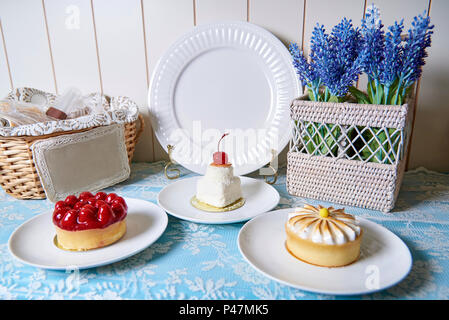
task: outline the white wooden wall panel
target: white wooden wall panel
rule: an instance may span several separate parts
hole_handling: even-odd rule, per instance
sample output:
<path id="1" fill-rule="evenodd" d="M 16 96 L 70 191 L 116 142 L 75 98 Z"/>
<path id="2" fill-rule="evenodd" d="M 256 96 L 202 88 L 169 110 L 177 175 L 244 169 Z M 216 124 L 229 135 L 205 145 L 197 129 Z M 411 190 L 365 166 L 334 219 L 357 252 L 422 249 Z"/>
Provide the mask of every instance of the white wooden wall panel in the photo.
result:
<path id="1" fill-rule="evenodd" d="M 193 0 L 144 0 L 144 9 L 147 44 L 149 71 L 151 75 L 159 59 L 169 46 L 187 31 L 192 29 L 194 25 L 193 8 Z"/>
<path id="2" fill-rule="evenodd" d="M 11 83 L 8 70 L 7 61 L 3 44 L 1 25 L 1 19 L 0 21 L 0 99 L 6 96 L 11 89 Z"/>
<path id="3" fill-rule="evenodd" d="M 58 88 L 61 93 L 71 87 L 77 87 L 84 93 L 98 92 L 101 91 L 93 24 L 90 0 L 44 0 L 45 5 L 51 43 L 57 83 Z"/>
<path id="4" fill-rule="evenodd" d="M 423 68 L 423 73 L 420 85 L 413 138 L 411 148 L 409 167 L 414 168 L 420 166 L 446 172 L 449 171 L 449 66 L 447 61 L 449 56 L 449 40 L 447 36 L 449 32 L 449 21 L 446 16 L 449 11 L 449 1 L 443 0 L 432 0 L 430 12 L 431 20 L 435 26 L 434 33 L 432 37 L 432 46 L 428 52 L 429 56 L 426 64 Z"/>
<path id="5" fill-rule="evenodd" d="M 147 121 L 146 129 L 136 151 L 135 160 L 152 160 L 152 135 L 148 116 L 147 93 L 148 92 L 143 27 L 141 4 L 140 0 L 93 0 L 93 5 L 96 28 L 101 71 L 102 81 L 104 93 L 112 96 L 123 95 L 130 97 L 138 104 Z"/>
<path id="6" fill-rule="evenodd" d="M 62 92 L 70 86 L 76 86 L 87 92 L 103 90 L 108 95 L 127 95 L 139 104 L 147 125 L 136 151 L 136 160 L 152 161 L 167 158 L 166 153 L 158 143 L 150 126 L 147 102 L 148 86 L 158 59 L 176 39 L 195 25 L 222 20 L 247 20 L 271 31 L 287 45 L 292 41 L 303 44 L 307 54 L 311 33 L 316 23 L 324 24 L 328 31 L 344 17 L 352 19 L 354 24 L 359 26 L 365 6 L 372 4 L 370 0 L 140 0 L 0 0 L 0 18 L 3 28 L 11 73 L 10 79 L 2 40 L 0 43 L 0 95 L 4 96 L 12 86 L 30 86 L 54 92 L 58 89 Z M 397 19 L 404 17 L 407 30 L 413 17 L 431 5 L 431 18 L 436 27 L 419 91 L 417 114 L 411 154 L 410 167 L 422 166 L 443 171 L 449 170 L 449 149 L 448 130 L 449 111 L 448 100 L 449 70 L 446 60 L 449 55 L 449 42 L 445 36 L 449 30 L 446 14 L 449 10 L 449 2 L 444 0 L 376 0 L 376 5 L 380 8 L 384 24 L 389 25 Z M 73 14 L 73 6 L 79 9 L 79 29 L 67 28 L 68 15 Z M 362 78 L 358 87 L 363 88 L 366 82 Z"/>
<path id="7" fill-rule="evenodd" d="M 151 75 L 160 57 L 175 40 L 187 31 L 192 29 L 194 25 L 193 4 L 193 0 L 144 0 L 143 4 L 146 35 L 147 52 L 149 73 Z M 167 155 L 165 151 L 160 145 L 155 136 L 153 134 L 154 146 L 154 160 L 166 159 Z"/>
<path id="8" fill-rule="evenodd" d="M 22 87 L 24 86 L 33 87 L 52 92 L 56 91 L 53 75 L 47 35 L 46 30 L 42 4 L 41 0 L 22 0 L 18 1 L 0 1 L 0 17 L 2 23 L 8 54 L 14 87 Z"/>
<path id="9" fill-rule="evenodd" d="M 197 25 L 222 20 L 247 20 L 247 0 L 227 0 L 225 1 L 221 0 L 196 0 L 196 19 Z"/>
<path id="10" fill-rule="evenodd" d="M 316 24 L 324 25 L 326 32 L 330 33 L 333 26 L 337 24 L 345 17 L 352 20 L 353 25 L 360 26 L 363 15 L 365 2 L 364 0 L 341 0 L 337 1 L 333 0 L 306 0 L 306 8 L 304 34 L 304 51 L 308 54 L 311 35 Z"/>
<path id="11" fill-rule="evenodd" d="M 429 0 L 393 0 L 395 1 L 387 0 L 376 0 L 375 3 L 380 10 L 382 21 L 385 27 L 392 25 L 396 21 L 400 21 L 403 17 L 404 21 L 405 31 L 406 31 L 411 27 L 411 23 L 414 17 L 428 9 Z M 373 2 L 368 1 L 368 5 Z"/>
<path id="12" fill-rule="evenodd" d="M 304 0 L 281 0 L 277 1 L 267 0 L 249 0 L 249 21 L 265 28 L 275 35 L 288 46 L 291 42 L 295 42 L 301 45 L 303 28 Z"/>
<path id="13" fill-rule="evenodd" d="M 267 29 L 275 35 L 287 46 L 292 42 L 296 42 L 300 47 L 302 44 L 304 7 L 304 0 L 280 0 L 276 1 L 268 0 L 249 0 L 248 4 L 249 10 L 249 21 Z M 288 148 L 287 146 L 279 155 L 278 164 L 281 165 L 286 163 L 286 156 Z"/>

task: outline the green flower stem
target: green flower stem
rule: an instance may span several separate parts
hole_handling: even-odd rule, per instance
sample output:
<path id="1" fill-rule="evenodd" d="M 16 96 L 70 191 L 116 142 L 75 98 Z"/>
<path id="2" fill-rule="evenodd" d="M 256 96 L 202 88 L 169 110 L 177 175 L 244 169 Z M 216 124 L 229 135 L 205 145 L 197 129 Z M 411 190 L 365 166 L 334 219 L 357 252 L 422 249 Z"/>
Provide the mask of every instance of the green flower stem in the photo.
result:
<path id="1" fill-rule="evenodd" d="M 384 93 L 384 104 L 387 105 L 388 103 L 388 98 L 389 94 L 390 86 L 385 86 Z"/>
<path id="2" fill-rule="evenodd" d="M 370 101 L 371 104 L 374 104 L 374 97 L 372 83 L 370 78 L 368 78 L 368 94 Z"/>
<path id="3" fill-rule="evenodd" d="M 398 84 L 396 91 L 395 97 L 393 103 L 395 105 L 399 104 L 398 103 L 399 93 L 403 85 L 403 80 L 405 79 L 401 76 L 399 79 Z"/>
<path id="4" fill-rule="evenodd" d="M 329 91 L 327 87 L 325 89 L 325 94 L 324 101 L 328 101 L 329 99 Z"/>
<path id="5" fill-rule="evenodd" d="M 380 97 L 379 96 L 380 91 L 379 89 L 380 83 L 379 85 L 379 81 L 376 77 L 375 81 L 375 85 L 376 91 L 375 95 L 376 99 L 376 103 L 374 104 L 380 104 L 380 101 L 378 101 L 382 98 Z"/>

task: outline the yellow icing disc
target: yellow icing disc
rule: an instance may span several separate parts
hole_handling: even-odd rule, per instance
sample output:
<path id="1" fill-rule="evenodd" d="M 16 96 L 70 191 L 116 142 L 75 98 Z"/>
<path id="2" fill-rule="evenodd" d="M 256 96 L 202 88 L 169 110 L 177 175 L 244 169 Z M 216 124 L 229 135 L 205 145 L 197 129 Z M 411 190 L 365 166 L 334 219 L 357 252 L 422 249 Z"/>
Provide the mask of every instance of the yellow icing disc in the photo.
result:
<path id="1" fill-rule="evenodd" d="M 232 203 L 225 207 L 216 207 L 200 201 L 199 201 L 196 196 L 192 197 L 190 203 L 191 201 L 192 206 L 200 210 L 210 212 L 222 212 L 231 211 L 239 208 L 243 206 L 245 202 L 245 198 L 241 198 Z"/>

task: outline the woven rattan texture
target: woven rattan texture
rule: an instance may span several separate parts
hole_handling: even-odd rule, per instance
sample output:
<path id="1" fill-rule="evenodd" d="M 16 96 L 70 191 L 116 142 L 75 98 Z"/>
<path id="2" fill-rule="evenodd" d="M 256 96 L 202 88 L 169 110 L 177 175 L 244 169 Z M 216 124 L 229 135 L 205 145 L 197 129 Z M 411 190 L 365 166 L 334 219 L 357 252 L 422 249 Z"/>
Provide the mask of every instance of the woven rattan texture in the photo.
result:
<path id="1" fill-rule="evenodd" d="M 303 97 L 294 100 L 291 106 L 291 117 L 294 122 L 311 122 L 373 128 L 399 129 L 401 137 L 398 154 L 402 157 L 397 157 L 394 162 L 386 163 L 376 163 L 340 155 L 334 156 L 315 154 L 310 154 L 304 146 L 304 139 L 297 135 L 304 135 L 304 129 L 300 129 L 299 125 L 294 126 L 294 131 L 288 155 L 287 178 L 287 190 L 292 195 L 332 202 L 340 204 L 360 207 L 388 212 L 393 209 L 400 187 L 405 167 L 406 155 L 406 147 L 410 138 L 410 124 L 413 105 L 413 100 L 409 100 L 410 107 L 406 104 L 400 106 L 378 105 L 364 105 L 348 103 L 335 103 L 306 101 Z"/>
<path id="2" fill-rule="evenodd" d="M 301 97 L 293 101 L 291 108 L 291 118 L 294 120 L 300 120 L 311 121 L 321 123 L 328 123 L 344 125 L 352 125 L 376 127 L 396 128 L 401 129 L 405 127 L 408 107 L 406 104 L 400 106 L 394 105 L 375 105 L 365 104 L 343 103 L 320 102 L 304 100 L 307 97 Z"/>
<path id="3" fill-rule="evenodd" d="M 46 198 L 45 194 L 35 167 L 30 147 L 35 141 L 60 135 L 76 133 L 81 131 L 74 131 L 70 132 L 65 132 L 55 133 L 50 135 L 37 137 L 0 137 L 0 184 L 5 192 L 18 199 L 42 199 Z M 144 127 L 143 117 L 140 114 L 138 121 L 131 123 L 127 123 L 124 130 L 125 142 L 129 160 L 131 161 L 135 150 L 135 146 Z M 139 128 L 136 127 L 139 120 L 140 123 Z"/>
<path id="4" fill-rule="evenodd" d="M 314 156 L 296 152 L 288 152 L 287 180 L 287 189 L 290 194 L 302 197 L 333 202 L 340 204 L 360 207 L 384 211 L 389 211 L 393 209 L 401 181 L 398 176 L 400 172 L 396 166 L 374 163 L 364 163 L 360 161 L 342 159 L 334 160 L 333 158 L 322 156 Z"/>

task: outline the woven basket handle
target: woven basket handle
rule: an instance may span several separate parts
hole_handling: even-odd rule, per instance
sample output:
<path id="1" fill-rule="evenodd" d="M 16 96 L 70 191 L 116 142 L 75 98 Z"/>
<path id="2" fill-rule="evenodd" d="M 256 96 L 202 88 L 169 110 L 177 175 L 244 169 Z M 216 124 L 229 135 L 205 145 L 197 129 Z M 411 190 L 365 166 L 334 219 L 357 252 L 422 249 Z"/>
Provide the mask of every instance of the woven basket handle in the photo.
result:
<path id="1" fill-rule="evenodd" d="M 145 126 L 145 122 L 143 117 L 140 113 L 138 116 L 139 123 L 139 127 L 137 131 L 135 139 L 135 140 L 136 145 L 141 135 L 144 130 Z"/>

